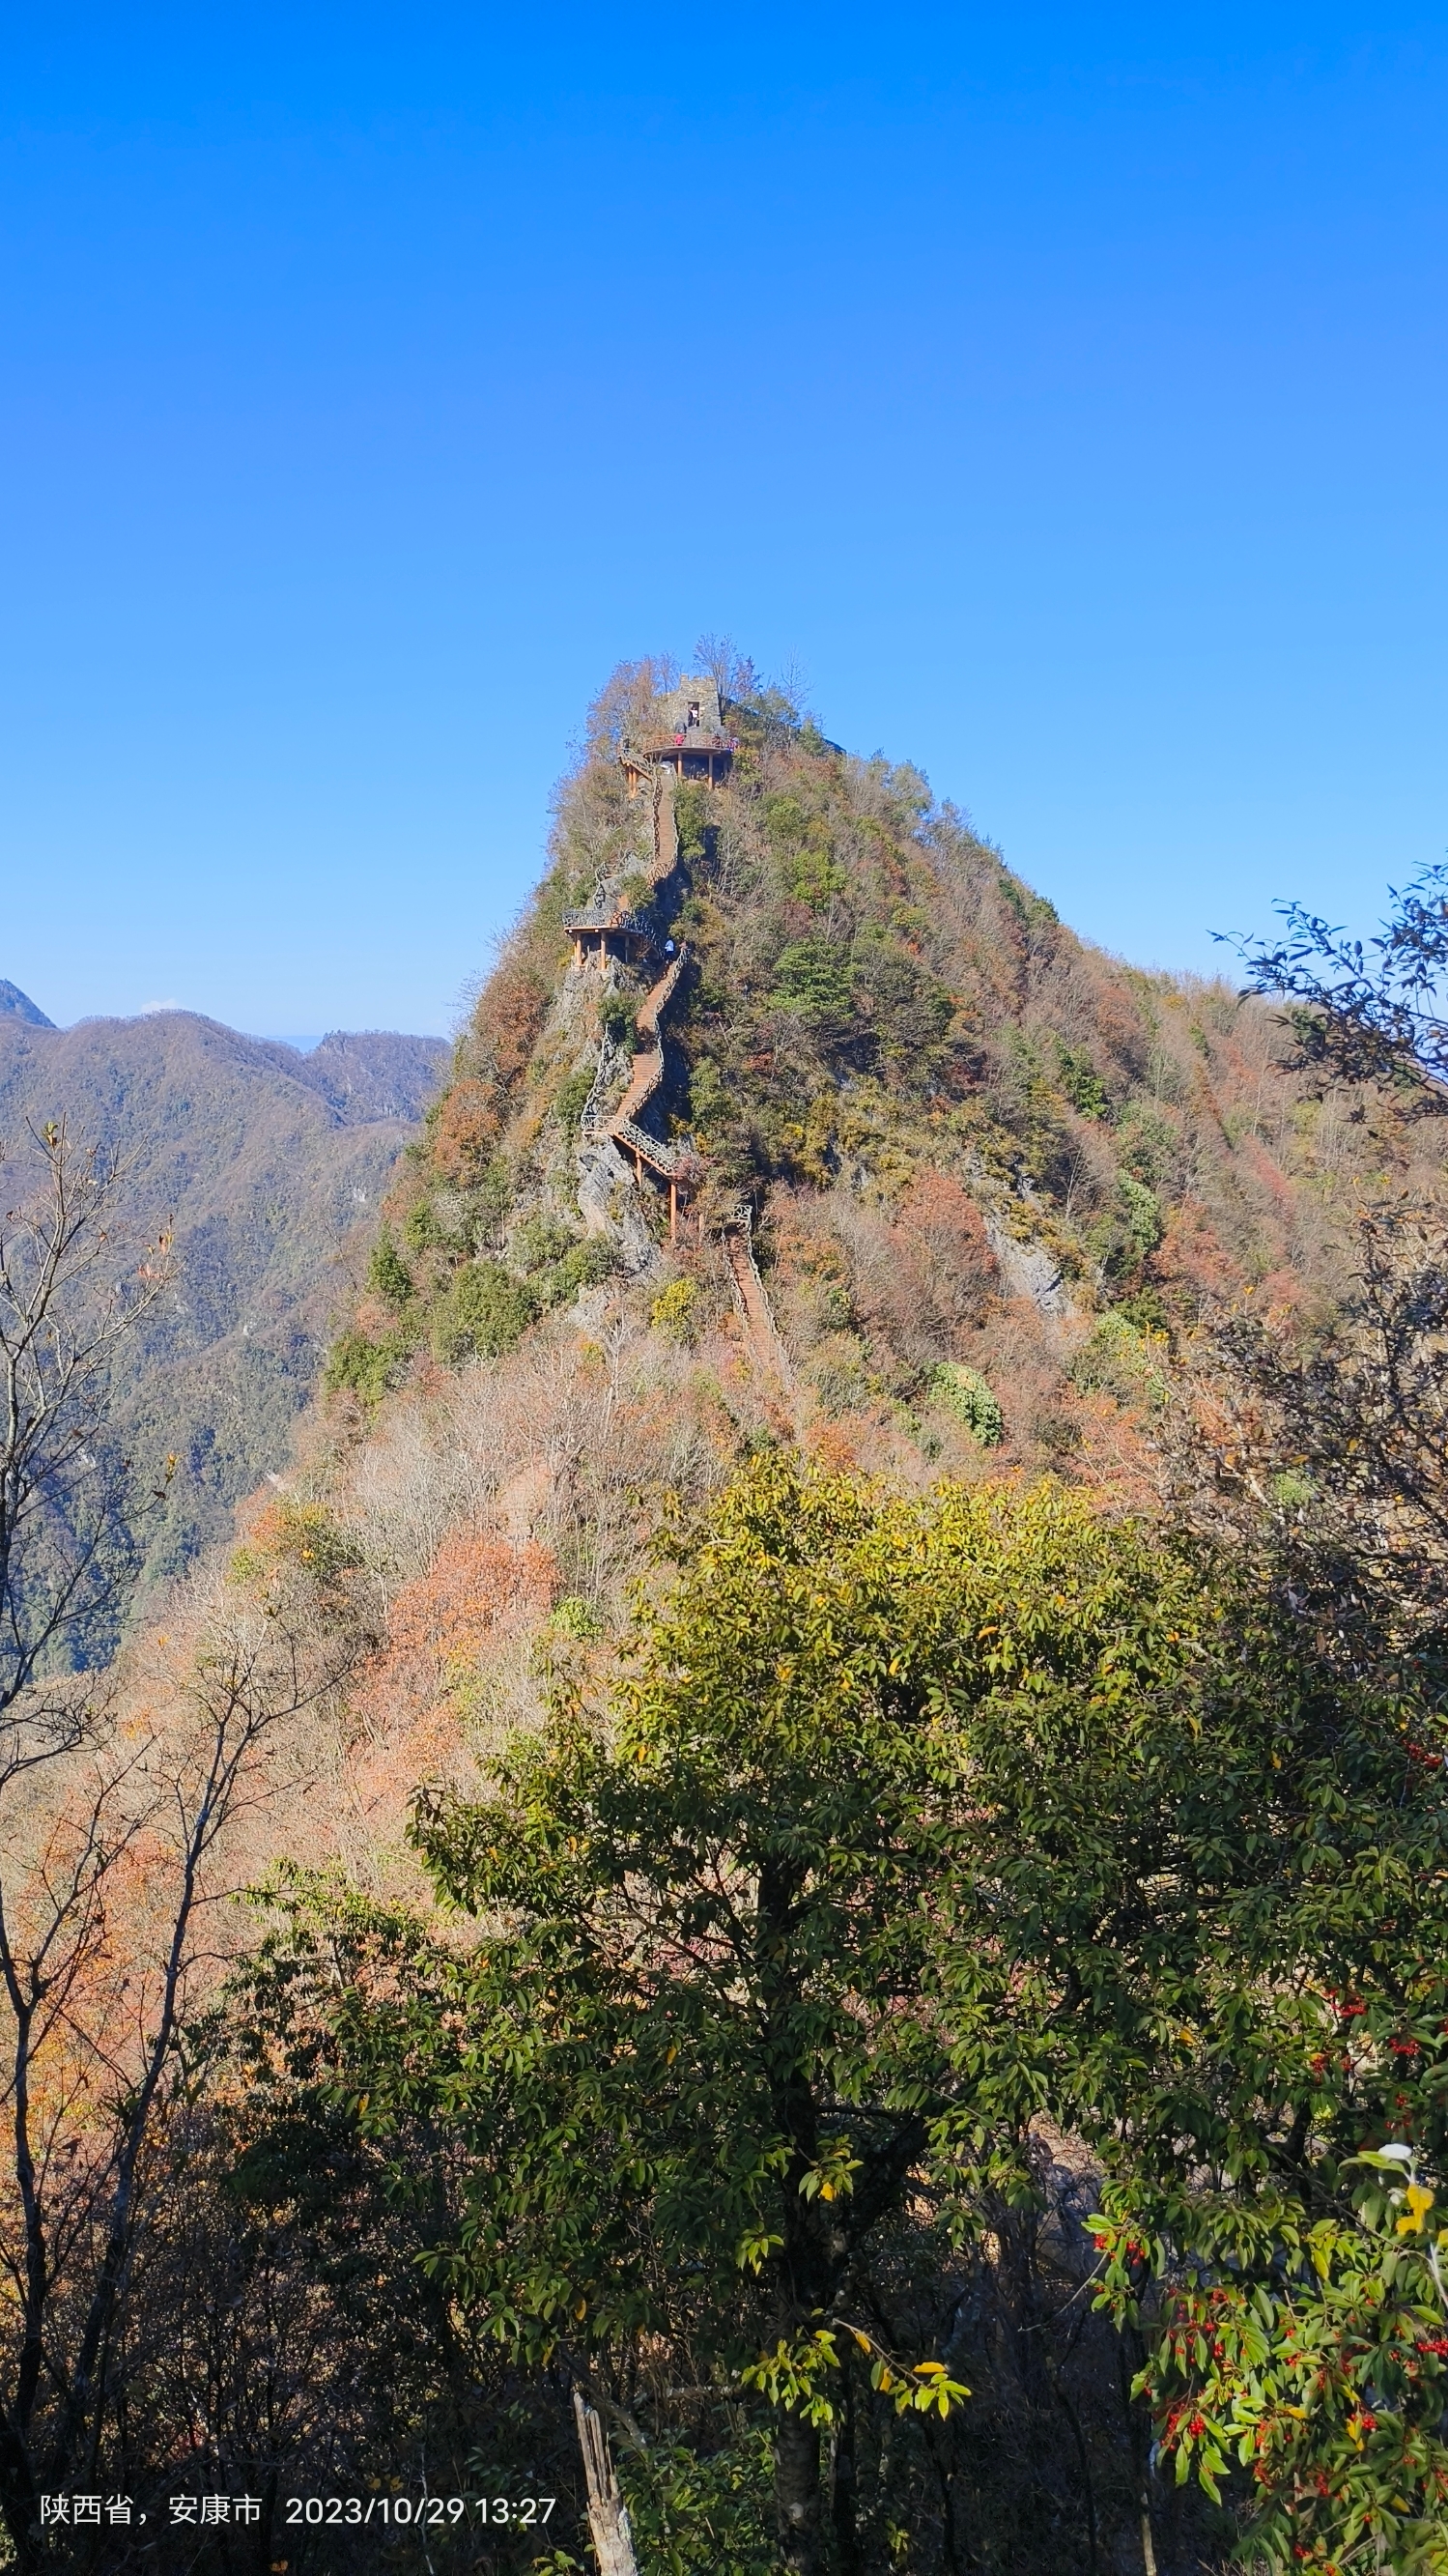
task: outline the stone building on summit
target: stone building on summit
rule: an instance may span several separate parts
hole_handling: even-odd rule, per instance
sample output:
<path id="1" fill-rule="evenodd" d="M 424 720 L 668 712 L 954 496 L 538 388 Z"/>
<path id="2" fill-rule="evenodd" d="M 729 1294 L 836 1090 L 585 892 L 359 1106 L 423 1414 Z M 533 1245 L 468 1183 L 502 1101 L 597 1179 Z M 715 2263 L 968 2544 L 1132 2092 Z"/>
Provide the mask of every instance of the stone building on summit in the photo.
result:
<path id="1" fill-rule="evenodd" d="M 658 705 L 655 729 L 635 741 L 625 741 L 620 750 L 632 795 L 651 772 L 670 770 L 678 780 L 700 780 L 713 787 L 727 777 L 735 745 L 724 727 L 717 686 L 711 677 L 684 678 Z"/>

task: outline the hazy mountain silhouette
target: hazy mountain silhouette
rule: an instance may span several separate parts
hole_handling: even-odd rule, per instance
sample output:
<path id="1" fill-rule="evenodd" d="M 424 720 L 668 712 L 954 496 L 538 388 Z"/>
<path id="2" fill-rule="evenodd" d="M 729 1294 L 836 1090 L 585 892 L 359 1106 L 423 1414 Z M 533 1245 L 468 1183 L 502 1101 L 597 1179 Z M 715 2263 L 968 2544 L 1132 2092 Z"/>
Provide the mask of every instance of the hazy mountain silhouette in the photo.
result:
<path id="1" fill-rule="evenodd" d="M 229 1531 L 234 1502 L 287 1462 L 294 1416 L 308 1397 L 347 1270 L 348 1243 L 358 1225 L 370 1234 L 380 1193 L 450 1053 L 442 1040 L 377 1032 L 331 1034 L 305 1057 L 284 1043 L 248 1038 L 212 1020 L 178 1009 L 131 1019 L 92 1019 L 60 1031 L 11 985 L 0 985 L 0 1140 L 23 1153 L 26 1127 L 64 1116 L 76 1135 L 117 1147 L 129 1167 L 125 1219 L 144 1238 L 172 1229 L 176 1282 L 118 1386 L 117 1435 L 147 1476 L 170 1451 L 180 1460 L 163 1523 L 148 1542 L 150 1575 L 177 1569 L 204 1543 Z"/>
<path id="2" fill-rule="evenodd" d="M 6 979 L 0 977 L 0 1020 L 13 1019 L 32 1027 L 51 1029 L 55 1026 L 18 987 Z"/>

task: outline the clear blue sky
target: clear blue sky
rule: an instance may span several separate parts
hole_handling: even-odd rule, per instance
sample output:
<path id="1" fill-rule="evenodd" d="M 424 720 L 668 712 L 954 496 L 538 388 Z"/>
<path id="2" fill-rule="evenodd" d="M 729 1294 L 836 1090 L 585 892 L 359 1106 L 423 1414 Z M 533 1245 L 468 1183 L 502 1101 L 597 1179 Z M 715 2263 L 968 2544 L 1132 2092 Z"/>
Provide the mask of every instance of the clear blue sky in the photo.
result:
<path id="1" fill-rule="evenodd" d="M 1448 19 L 1333 6 L 1003 7 L 540 8 L 66 5 L 8 11 L 0 73 L 4 262 L 0 285 L 0 968 L 60 1020 L 174 999 L 254 1030 L 380 1025 L 441 1030 L 540 866 L 550 786 L 587 699 L 615 660 L 725 630 L 766 668 L 796 665 L 827 731 L 856 749 L 912 758 L 1082 930 L 1142 962 L 1211 968 L 1210 928 L 1267 928 L 1273 896 L 1296 893 L 1357 922 L 1446 844 L 1445 296 Z"/>

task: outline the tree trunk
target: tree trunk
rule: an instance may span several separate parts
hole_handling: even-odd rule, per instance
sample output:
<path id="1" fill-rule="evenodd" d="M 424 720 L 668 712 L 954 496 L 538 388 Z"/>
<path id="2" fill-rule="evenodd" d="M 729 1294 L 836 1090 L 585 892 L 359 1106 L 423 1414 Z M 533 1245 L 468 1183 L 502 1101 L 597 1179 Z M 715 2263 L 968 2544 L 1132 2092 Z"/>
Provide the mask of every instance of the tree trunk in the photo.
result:
<path id="1" fill-rule="evenodd" d="M 627 2510 L 619 2491 L 600 2417 L 576 2389 L 573 2400 L 588 2489 L 588 2519 L 600 2576 L 639 2576 Z"/>
<path id="2" fill-rule="evenodd" d="M 784 2413 L 779 2417 L 775 2443 L 775 2494 L 781 2541 L 786 2564 L 800 2576 L 821 2576 L 824 2564 L 821 2526 L 820 2443 L 817 2428 L 796 2414 Z"/>
<path id="3" fill-rule="evenodd" d="M 1143 2576 L 1158 2576 L 1151 2512 L 1149 2449 L 1140 2405 L 1130 2396 L 1130 2377 L 1144 2363 L 1145 2347 L 1141 2334 L 1133 2327 L 1124 2331 L 1118 2346 L 1118 2365 L 1122 2394 L 1138 2487 L 1143 2567 Z"/>
<path id="4" fill-rule="evenodd" d="M 840 2576 L 865 2576 L 858 2526 L 856 2428 L 851 2365 L 847 2359 L 841 2375 L 841 2391 L 833 2456 L 832 2513 L 836 2565 Z"/>
<path id="5" fill-rule="evenodd" d="M 0 2421 L 0 2502 L 4 2524 L 13 2552 L 13 2566 L 24 2576 L 39 2566 L 37 2523 L 38 2499 L 27 2443 L 17 2435 L 7 2417 Z"/>

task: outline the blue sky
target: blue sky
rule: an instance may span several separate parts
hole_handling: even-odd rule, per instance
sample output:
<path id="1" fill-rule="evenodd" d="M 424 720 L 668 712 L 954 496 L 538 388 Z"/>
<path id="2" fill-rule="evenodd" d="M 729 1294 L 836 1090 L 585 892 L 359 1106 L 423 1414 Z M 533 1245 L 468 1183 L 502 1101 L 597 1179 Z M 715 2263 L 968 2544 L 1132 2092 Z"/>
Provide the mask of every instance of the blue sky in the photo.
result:
<path id="1" fill-rule="evenodd" d="M 917 763 L 1084 932 L 1140 962 L 1212 970 L 1212 928 L 1267 929 L 1273 897 L 1297 894 L 1357 924 L 1445 846 L 1445 280 L 1448 17 L 1307 8 L 768 8 L 502 11 L 411 5 L 83 8 L 9 12 L 0 73 L 0 870 L 0 968 L 61 1021 L 173 999 L 253 1030 L 382 1025 L 441 1030 L 540 866 L 550 789 L 587 700 L 616 659 L 726 631 L 765 668 L 796 667 L 828 733 Z"/>

